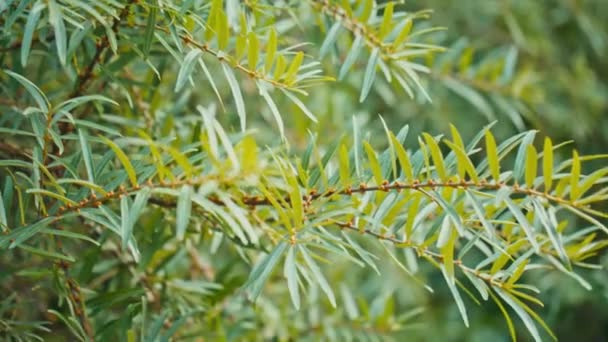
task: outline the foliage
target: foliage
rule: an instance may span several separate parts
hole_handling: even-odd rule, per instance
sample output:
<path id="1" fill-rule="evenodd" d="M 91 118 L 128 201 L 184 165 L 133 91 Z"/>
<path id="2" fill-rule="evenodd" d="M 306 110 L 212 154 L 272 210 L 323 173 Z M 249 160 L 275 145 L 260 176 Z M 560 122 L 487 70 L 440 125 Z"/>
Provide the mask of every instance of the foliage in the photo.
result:
<path id="1" fill-rule="evenodd" d="M 514 35 L 514 45 L 491 51 L 499 42 L 489 40 L 479 56 L 455 28 L 447 34 L 440 25 L 453 25 L 460 13 L 447 10 L 430 22 L 430 11 L 395 2 L 310 0 L 306 1 L 131 1 L 31 0 L 0 3 L 0 92 L 0 238 L 1 268 L 0 335 L 10 340 L 61 338 L 141 340 L 367 339 L 411 337 L 431 338 L 456 311 L 465 327 L 482 324 L 483 310 L 502 315 L 504 336 L 540 339 L 556 337 L 544 319 L 542 295 L 558 284 L 543 281 L 559 275 L 590 291 L 592 270 L 601 267 L 600 253 L 606 246 L 607 155 L 581 153 L 567 143 L 558 143 L 536 129 L 552 113 L 560 114 L 589 100 L 605 110 L 606 96 L 563 87 L 572 77 L 605 87 L 588 72 L 585 58 L 554 85 L 552 73 L 534 59 L 554 54 L 558 42 L 543 36 Z M 489 121 L 462 130 L 437 119 L 437 111 L 458 117 L 464 100 Z M 594 18 L 587 9 L 573 13 L 595 54 L 604 54 L 606 41 L 593 34 Z M 416 298 L 439 298 L 446 293 L 451 297 L 444 320 L 424 314 L 434 305 Z M 516 33 L 522 9 L 516 4 L 504 16 L 510 30 Z M 579 136 L 577 124 L 556 131 L 559 137 Z M 405 108 L 418 116 L 408 126 L 397 113 Z M 567 104 L 556 103 L 565 91 L 572 94 Z M 437 123 L 430 133 L 420 132 L 429 121 Z M 536 49 L 528 40 L 547 43 Z"/>

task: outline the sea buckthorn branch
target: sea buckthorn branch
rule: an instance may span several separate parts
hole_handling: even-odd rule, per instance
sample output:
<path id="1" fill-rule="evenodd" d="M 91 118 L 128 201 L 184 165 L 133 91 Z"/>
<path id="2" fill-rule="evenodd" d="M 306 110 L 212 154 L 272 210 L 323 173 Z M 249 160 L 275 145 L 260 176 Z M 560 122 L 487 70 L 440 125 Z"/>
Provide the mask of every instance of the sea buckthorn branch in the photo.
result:
<path id="1" fill-rule="evenodd" d="M 417 245 L 410 241 L 402 241 L 393 236 L 389 236 L 367 229 L 361 229 L 357 227 L 351 222 L 347 222 L 333 221 L 339 228 L 344 229 L 361 234 L 371 236 L 377 239 L 389 242 L 399 248 L 413 248 L 419 257 L 426 257 L 435 260 L 442 263 L 445 257 L 442 254 L 434 252 L 425 247 Z M 491 274 L 487 274 L 470 268 L 465 265 L 463 261 L 459 259 L 456 259 L 452 262 L 465 272 L 469 273 L 493 286 L 505 287 L 505 283 L 497 280 Z"/>
<path id="2" fill-rule="evenodd" d="M 387 42 L 377 36 L 372 27 L 354 17 L 350 16 L 343 8 L 338 5 L 334 4 L 327 0 L 310 0 L 312 7 L 320 11 L 339 23 L 354 35 L 363 37 L 367 46 L 373 49 L 379 49 L 382 59 L 388 61 L 401 59 L 394 55 L 397 50 L 398 46 L 390 42 Z M 410 20 L 428 18 L 431 11 L 427 10 L 416 13 Z M 445 49 L 439 46 L 432 47 L 439 52 Z"/>

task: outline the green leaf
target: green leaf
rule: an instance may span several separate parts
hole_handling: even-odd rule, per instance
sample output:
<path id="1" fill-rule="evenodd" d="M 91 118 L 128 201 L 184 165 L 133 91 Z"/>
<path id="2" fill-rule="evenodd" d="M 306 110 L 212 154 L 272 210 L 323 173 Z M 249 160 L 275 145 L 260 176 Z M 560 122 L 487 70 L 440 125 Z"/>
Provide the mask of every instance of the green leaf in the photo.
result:
<path id="1" fill-rule="evenodd" d="M 266 256 L 263 260 L 256 265 L 250 274 L 247 281 L 243 287 L 247 293 L 250 301 L 255 301 L 260 294 L 264 284 L 270 275 L 275 266 L 288 246 L 288 242 L 282 241 L 274 248 L 270 254 Z"/>
<path id="2" fill-rule="evenodd" d="M 42 10 L 47 6 L 39 0 L 34 4 L 30 10 L 24 30 L 22 41 L 20 54 L 22 67 L 25 67 L 29 56 L 33 35 L 37 26 Z"/>
<path id="3" fill-rule="evenodd" d="M 190 219 L 192 203 L 192 187 L 188 185 L 184 185 L 181 189 L 178 196 L 177 200 L 176 215 L 176 229 L 177 239 L 181 241 L 184 239 L 186 229 Z"/>
<path id="4" fill-rule="evenodd" d="M 339 21 L 336 21 L 327 33 L 319 51 L 319 58 L 323 58 L 332 47 L 334 46 L 342 25 Z"/>
<path id="5" fill-rule="evenodd" d="M 359 101 L 362 103 L 368 95 L 372 87 L 374 80 L 375 80 L 376 68 L 380 59 L 380 52 L 379 48 L 374 48 L 372 51 L 366 67 L 360 96 Z"/>
<path id="6" fill-rule="evenodd" d="M 515 163 L 513 171 L 513 177 L 516 182 L 520 183 L 521 179 L 524 174 L 525 161 L 528 149 L 528 145 L 531 145 L 536 135 L 536 131 L 530 131 L 525 134 L 520 145 L 516 156 Z"/>
<path id="7" fill-rule="evenodd" d="M 296 310 L 300 310 L 300 296 L 299 292 L 298 283 L 299 279 L 297 271 L 297 265 L 295 259 L 297 247 L 292 245 L 289 249 L 286 258 L 284 266 L 284 276 L 287 280 L 288 288 L 292 302 Z"/>
<path id="8" fill-rule="evenodd" d="M 9 70 L 4 70 L 8 75 L 15 79 L 24 86 L 29 94 L 33 97 L 37 104 L 39 109 L 45 114 L 49 112 L 50 103 L 47 98 L 41 90 L 34 84 L 26 78 L 20 75 Z"/>
<path id="9" fill-rule="evenodd" d="M 304 247 L 298 247 L 305 261 L 309 268 L 312 272 L 316 282 L 320 285 L 321 288 L 328 298 L 333 307 L 336 308 L 336 303 L 334 294 L 329 284 L 316 263 L 313 259 L 308 253 Z"/>
<path id="10" fill-rule="evenodd" d="M 532 319 L 528 313 L 524 308 L 525 305 L 508 293 L 497 287 L 493 286 L 495 293 L 499 295 L 499 297 L 513 309 L 523 322 L 526 327 L 536 342 L 542 341 L 539 333 Z"/>
<path id="11" fill-rule="evenodd" d="M 195 64 L 202 53 L 202 51 L 198 49 L 191 49 L 188 53 L 181 64 L 180 70 L 179 70 L 175 87 L 174 91 L 176 92 L 182 89 L 183 87 L 192 75 L 194 68 Z"/>
<path id="12" fill-rule="evenodd" d="M 496 303 L 504 317 L 506 322 L 507 322 L 508 329 L 513 342 L 517 342 L 517 337 L 514 325 L 510 316 L 504 306 L 498 298 L 491 292 L 489 292 L 490 297 L 492 298 L 495 303 Z"/>
<path id="13" fill-rule="evenodd" d="M 73 262 L 76 260 L 71 256 L 44 250 L 23 244 L 21 244 L 17 246 L 17 248 L 22 249 L 28 252 L 33 254 L 42 256 L 53 259 L 57 259 L 64 260 L 68 262 Z"/>
<path id="14" fill-rule="evenodd" d="M 119 146 L 112 141 L 103 136 L 98 136 L 102 141 L 111 148 L 120 161 L 124 168 L 133 187 L 137 187 L 138 183 L 135 169 L 134 168 L 126 154 L 121 150 Z"/>
<path id="15" fill-rule="evenodd" d="M 144 58 L 148 58 L 150 50 L 154 37 L 154 32 L 156 27 L 157 7 L 155 6 L 150 6 L 150 12 L 148 16 L 144 36 L 144 42 L 143 49 Z"/>
<path id="16" fill-rule="evenodd" d="M 89 144 L 88 145 L 89 138 L 87 135 L 85 130 L 79 129 L 78 132 L 79 139 L 81 151 L 85 165 L 86 170 L 88 178 L 90 182 L 95 183 L 94 170 L 93 161 Z"/>
<path id="17" fill-rule="evenodd" d="M 120 232 L 123 252 L 127 248 L 128 244 L 132 237 L 132 231 L 134 222 L 131 218 L 131 214 L 129 209 L 128 196 L 122 196 L 120 201 L 121 215 L 121 230 Z"/>
<path id="18" fill-rule="evenodd" d="M 222 62 L 222 67 L 227 80 L 231 89 L 235 102 L 237 110 L 238 115 L 240 119 L 241 130 L 245 132 L 246 126 L 246 117 L 245 106 L 244 102 L 239 85 L 233 72 L 231 68 L 226 64 Z"/>
<path id="19" fill-rule="evenodd" d="M 298 99 L 295 95 L 291 93 L 287 90 L 282 88 L 279 89 L 295 104 L 303 111 L 305 115 L 315 123 L 319 123 L 315 115 L 311 112 L 308 109 L 300 99 Z"/>
<path id="20" fill-rule="evenodd" d="M 441 270 L 444 277 L 452 295 L 456 303 L 461 316 L 466 327 L 469 327 L 468 314 L 467 316 L 466 308 L 458 290 L 454 282 L 450 277 L 444 265 L 440 265 Z"/>
<path id="21" fill-rule="evenodd" d="M 285 138 L 284 125 L 281 115 L 275 103 L 272 98 L 268 93 L 264 84 L 258 82 L 258 87 L 260 94 L 264 99 L 268 105 L 275 120 L 279 129 L 280 134 L 283 139 Z"/>
<path id="22" fill-rule="evenodd" d="M 49 23 L 53 26 L 54 32 L 54 38 L 56 45 L 58 56 L 60 61 L 62 65 L 66 65 L 67 43 L 67 36 L 61 8 L 55 0 L 49 0 L 48 4 L 49 6 Z"/>
<path id="23" fill-rule="evenodd" d="M 364 44 L 364 39 L 362 35 L 357 34 L 344 61 L 341 66 L 339 72 L 338 80 L 343 80 L 349 70 L 356 61 L 361 51 Z"/>
<path id="24" fill-rule="evenodd" d="M 507 197 L 504 201 L 511 212 L 524 231 L 527 237 L 529 242 L 533 247 L 536 252 L 540 252 L 540 247 L 537 242 L 533 227 L 532 227 L 527 219 L 521 210 L 511 199 Z"/>

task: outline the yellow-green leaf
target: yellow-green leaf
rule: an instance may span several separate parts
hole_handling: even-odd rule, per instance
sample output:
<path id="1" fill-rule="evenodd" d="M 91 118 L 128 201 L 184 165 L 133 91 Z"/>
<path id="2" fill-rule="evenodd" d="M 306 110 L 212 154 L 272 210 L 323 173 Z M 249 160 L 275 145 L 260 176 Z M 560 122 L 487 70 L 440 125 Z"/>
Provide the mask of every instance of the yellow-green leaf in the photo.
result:
<path id="1" fill-rule="evenodd" d="M 100 139 L 113 150 L 123 166 L 133 187 L 137 187 L 138 185 L 137 179 L 136 172 L 131 163 L 127 155 L 121 150 L 119 146 L 114 143 L 114 142 L 103 136 L 99 136 Z"/>
<path id="2" fill-rule="evenodd" d="M 529 144 L 527 147 L 526 159 L 525 176 L 526 185 L 529 189 L 534 187 L 534 181 L 537 175 L 537 165 L 538 155 L 536 150 L 533 145 Z"/>
<path id="3" fill-rule="evenodd" d="M 394 3 L 393 2 L 389 2 L 386 6 L 384 10 L 383 19 L 380 28 L 379 38 L 382 39 L 389 33 L 392 28 L 392 20 L 394 7 Z"/>
<path id="4" fill-rule="evenodd" d="M 573 154 L 571 171 L 570 180 L 570 197 L 572 201 L 575 201 L 579 196 L 578 183 L 580 179 L 580 169 L 581 167 L 578 152 L 574 149 Z"/>
<path id="5" fill-rule="evenodd" d="M 523 260 L 525 261 L 521 262 L 513 272 L 513 273 L 509 279 L 506 283 L 508 285 L 514 285 L 520 278 L 523 274 L 526 266 L 529 262 L 529 260 Z"/>
<path id="6" fill-rule="evenodd" d="M 443 257 L 443 263 L 448 277 L 453 284 L 455 283 L 454 266 L 454 252 L 455 242 L 458 236 L 458 232 L 452 228 L 450 237 L 448 241 L 444 246 L 440 248 L 441 253 Z"/>
<path id="7" fill-rule="evenodd" d="M 430 150 L 431 155 L 435 169 L 439 177 L 443 181 L 447 181 L 448 177 L 447 171 L 446 171 L 442 154 L 439 147 L 437 143 L 433 137 L 427 133 L 423 133 L 423 136 Z"/>
<path id="8" fill-rule="evenodd" d="M 229 32 L 229 28 L 228 19 L 226 15 L 223 10 L 220 10 L 217 15 L 216 20 L 216 27 L 218 43 L 219 50 L 224 50 L 228 46 Z"/>
<path id="9" fill-rule="evenodd" d="M 398 46 L 404 42 L 405 42 L 411 31 L 413 25 L 413 21 L 410 19 L 408 19 L 397 37 L 393 42 L 393 46 Z"/>
<path id="10" fill-rule="evenodd" d="M 471 178 L 474 182 L 478 182 L 478 176 L 475 170 L 475 168 L 465 151 L 460 147 L 456 144 L 447 140 L 443 141 L 455 152 L 457 159 L 457 164 L 459 167 L 459 171 L 462 167 L 462 175 L 460 170 L 459 172 L 460 178 L 464 180 L 464 175 L 465 171 Z"/>
<path id="11" fill-rule="evenodd" d="M 466 149 L 463 142 L 461 137 L 458 131 L 454 125 L 450 124 L 450 128 L 453 140 L 454 143 L 464 152 Z M 457 156 L 459 160 L 457 164 L 458 176 L 459 174 L 460 179 L 464 179 L 465 177 L 465 165 L 460 161 L 460 157 Z M 466 152 L 465 152 L 465 156 L 466 156 Z M 465 158 L 468 159 L 468 157 Z"/>
<path id="12" fill-rule="evenodd" d="M 553 178 L 553 148 L 551 139 L 547 136 L 544 141 L 543 158 L 543 176 L 545 188 L 545 192 L 550 192 L 551 190 Z"/>
<path id="13" fill-rule="evenodd" d="M 500 168 L 499 161 L 496 144 L 494 137 L 488 129 L 485 134 L 486 148 L 488 163 L 492 176 L 497 183 L 500 179 Z"/>
<path id="14" fill-rule="evenodd" d="M 304 55 L 302 51 L 299 51 L 295 56 L 292 61 L 291 65 L 287 71 L 285 78 L 285 82 L 290 85 L 295 81 L 298 72 L 301 65 L 302 64 Z"/>
<path id="15" fill-rule="evenodd" d="M 273 27 L 269 32 L 268 45 L 267 43 L 265 62 L 265 73 L 269 73 L 272 67 L 277 48 L 277 36 L 276 31 Z"/>
<path id="16" fill-rule="evenodd" d="M 273 77 L 277 81 L 281 79 L 285 71 L 287 65 L 285 57 L 283 55 L 279 55 L 277 59 L 277 62 L 274 70 Z"/>
<path id="17" fill-rule="evenodd" d="M 390 138 L 393 143 L 397 156 L 399 160 L 400 164 L 402 170 L 406 176 L 407 180 L 411 182 L 414 180 L 413 169 L 408 155 L 403 146 L 391 131 L 390 133 Z"/>
<path id="18" fill-rule="evenodd" d="M 363 144 L 369 160 L 371 170 L 377 185 L 378 185 L 382 184 L 383 180 L 382 174 L 382 170 L 376 155 L 376 153 L 369 143 L 366 141 L 364 141 Z"/>
<path id="19" fill-rule="evenodd" d="M 346 187 L 350 185 L 350 169 L 349 162 L 348 149 L 344 143 L 340 146 L 339 157 L 339 163 L 340 179 L 343 186 Z"/>
<path id="20" fill-rule="evenodd" d="M 259 54 L 259 42 L 257 37 L 254 32 L 250 32 L 248 36 L 249 45 L 248 46 L 248 62 L 249 68 L 253 71 L 255 71 L 257 67 L 258 60 Z"/>

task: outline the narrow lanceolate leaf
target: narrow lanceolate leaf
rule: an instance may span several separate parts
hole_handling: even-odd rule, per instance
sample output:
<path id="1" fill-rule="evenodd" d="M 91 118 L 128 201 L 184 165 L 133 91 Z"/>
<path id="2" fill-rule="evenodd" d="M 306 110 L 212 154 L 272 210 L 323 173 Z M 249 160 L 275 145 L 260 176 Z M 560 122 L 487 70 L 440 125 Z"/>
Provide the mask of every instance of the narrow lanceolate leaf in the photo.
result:
<path id="1" fill-rule="evenodd" d="M 516 155 L 515 162 L 513 170 L 513 177 L 515 182 L 520 183 L 523 175 L 524 175 L 525 164 L 528 146 L 533 143 L 537 131 L 530 131 L 525 134 L 519 147 Z"/>
<path id="2" fill-rule="evenodd" d="M 575 150 L 573 153 L 571 170 L 570 181 L 570 197 L 572 201 L 578 200 L 579 194 L 578 185 L 580 178 L 581 166 L 579 156 L 577 151 Z"/>
<path id="3" fill-rule="evenodd" d="M 556 226 L 552 223 L 545 209 L 537 200 L 533 200 L 532 202 L 535 208 L 535 213 L 539 219 L 542 225 L 545 229 L 554 248 L 557 252 L 561 260 L 570 268 L 570 261 L 567 254 L 562 242 Z"/>
<path id="4" fill-rule="evenodd" d="M 54 38 L 56 45 L 58 56 L 60 61 L 62 65 L 66 65 L 67 43 L 67 37 L 65 25 L 62 14 L 60 5 L 54 0 L 49 0 L 49 23 L 53 26 L 54 32 Z"/>
<path id="5" fill-rule="evenodd" d="M 275 247 L 271 253 L 264 258 L 261 262 L 256 265 L 250 274 L 248 279 L 244 286 L 244 288 L 248 295 L 249 300 L 255 301 L 260 294 L 263 286 L 281 257 L 287 247 L 289 246 L 287 242 L 282 241 Z"/>
<path id="6" fill-rule="evenodd" d="M 441 254 L 443 257 L 443 264 L 445 272 L 447 276 L 447 280 L 453 284 L 451 285 L 455 285 L 454 262 L 454 253 L 455 243 L 458 237 L 458 233 L 454 230 L 448 224 L 449 230 L 448 240 L 445 245 L 440 248 Z"/>
<path id="7" fill-rule="evenodd" d="M 327 33 L 325 38 L 320 49 L 319 56 L 321 58 L 323 58 L 327 53 L 334 45 L 335 42 L 337 38 L 342 25 L 340 22 L 335 22 L 328 32 Z"/>
<path id="8" fill-rule="evenodd" d="M 414 177 L 412 165 L 409 157 L 403 146 L 399 140 L 395 136 L 391 131 L 389 134 L 397 155 L 402 171 L 405 175 L 408 181 L 413 181 Z"/>
<path id="9" fill-rule="evenodd" d="M 281 114 L 280 114 L 279 110 L 271 96 L 269 94 L 264 84 L 258 83 L 258 87 L 261 95 L 264 99 L 268 105 L 274 118 L 277 123 L 281 137 L 284 139 L 285 138 L 284 129 L 284 125 Z"/>
<path id="10" fill-rule="evenodd" d="M 551 139 L 547 136 L 544 141 L 543 156 L 543 175 L 545 190 L 548 194 L 551 190 L 553 178 L 553 148 Z"/>
<path id="11" fill-rule="evenodd" d="M 493 135 L 490 130 L 486 130 L 485 137 L 487 158 L 490 171 L 493 178 L 498 183 L 500 179 L 500 169 L 499 160 L 496 143 Z"/>
<path id="12" fill-rule="evenodd" d="M 303 61 L 304 55 L 303 51 L 299 51 L 295 56 L 292 61 L 285 75 L 285 82 L 289 85 L 293 84 L 295 82 L 297 74 Z"/>
<path id="13" fill-rule="evenodd" d="M 537 173 L 538 159 L 538 155 L 536 150 L 533 145 L 528 145 L 527 150 L 526 160 L 525 167 L 525 180 L 527 188 L 534 188 L 534 181 L 536 178 Z"/>
<path id="14" fill-rule="evenodd" d="M 538 331 L 532 319 L 528 314 L 509 294 L 497 287 L 493 287 L 494 290 L 499 297 L 513 309 L 523 322 L 526 327 L 536 342 L 541 342 L 542 340 Z"/>
<path id="15" fill-rule="evenodd" d="M 456 155 L 459 166 L 469 175 L 470 179 L 477 183 L 478 177 L 474 166 L 464 150 L 459 146 L 454 143 L 450 142 L 451 141 L 444 140 L 444 144 L 445 143 L 453 150 Z"/>
<path id="16" fill-rule="evenodd" d="M 295 246 L 291 246 L 288 251 L 285 262 L 284 267 L 284 276 L 287 280 L 288 288 L 292 302 L 296 310 L 299 310 L 300 306 L 300 297 L 298 285 L 298 280 L 297 265 L 295 260 L 297 247 Z"/>
<path id="17" fill-rule="evenodd" d="M 177 200 L 176 215 L 176 232 L 178 240 L 183 240 L 185 235 L 186 229 L 190 220 L 191 211 L 192 203 L 192 187 L 188 185 L 184 185 L 181 189 L 178 196 Z"/>
<path id="18" fill-rule="evenodd" d="M 47 98 L 41 90 L 33 83 L 26 78 L 20 75 L 9 70 L 4 70 L 7 74 L 17 80 L 20 84 L 24 86 L 29 94 L 33 97 L 37 104 L 39 109 L 44 113 L 48 113 L 49 111 L 50 104 Z"/>
<path id="19" fill-rule="evenodd" d="M 102 141 L 111 148 L 120 161 L 124 168 L 133 187 L 137 187 L 138 184 L 136 172 L 134 168 L 126 154 L 121 150 L 119 146 L 112 141 L 103 136 L 98 136 Z"/>
<path id="20" fill-rule="evenodd" d="M 191 76 L 193 72 L 195 64 L 199 57 L 202 53 L 202 51 L 198 49 L 193 49 L 187 54 L 182 63 L 178 74 L 175 89 L 176 92 L 180 90 L 184 86 Z"/>
<path id="21" fill-rule="evenodd" d="M 24 31 L 23 36 L 20 54 L 22 67 L 25 67 L 30 53 L 31 44 L 33 36 L 39 20 L 42 11 L 46 5 L 39 0 L 32 7 L 28 16 Z"/>
<path id="22" fill-rule="evenodd" d="M 279 89 L 299 108 L 303 111 L 305 115 L 315 123 L 319 123 L 315 115 L 306 107 L 302 101 L 289 91 L 285 89 L 281 88 Z"/>
<path id="23" fill-rule="evenodd" d="M 216 18 L 217 30 L 217 34 L 218 48 L 223 51 L 228 46 L 229 34 L 229 28 L 228 19 L 226 15 L 222 9 L 218 14 Z"/>
<path id="24" fill-rule="evenodd" d="M 373 83 L 375 79 L 376 72 L 376 68 L 378 64 L 380 56 L 380 52 L 379 48 L 374 48 L 374 50 L 372 51 L 365 70 L 364 77 L 359 100 L 362 103 L 368 95 L 372 87 Z"/>
<path id="25" fill-rule="evenodd" d="M 276 52 L 277 48 L 277 36 L 275 28 L 271 28 L 269 35 L 266 51 L 265 63 L 265 67 L 264 68 L 266 73 L 270 73 L 271 70 L 273 65 Z"/>
<path id="26" fill-rule="evenodd" d="M 464 303 L 456 286 L 452 279 L 450 277 L 444 265 L 440 265 L 442 273 L 444 277 L 452 295 L 456 303 L 461 316 L 466 327 L 469 327 L 468 317 Z"/>
<path id="27" fill-rule="evenodd" d="M 83 157 L 88 178 L 91 183 L 95 183 L 94 170 L 92 157 L 90 147 L 88 143 L 88 137 L 85 130 L 78 130 L 79 139 L 81 150 Z"/>
<path id="28" fill-rule="evenodd" d="M 524 231 L 531 245 L 532 245 L 536 252 L 540 252 L 540 246 L 539 246 L 534 233 L 533 228 L 521 210 L 511 199 L 507 197 L 504 200 L 507 206 L 517 221 L 520 225 L 520 226 Z"/>
<path id="29" fill-rule="evenodd" d="M 377 185 L 380 185 L 383 181 L 382 173 L 382 169 L 377 157 L 376 153 L 369 143 L 366 141 L 364 141 L 363 144 L 369 160 L 369 165 Z"/>
<path id="30" fill-rule="evenodd" d="M 121 231 L 120 231 L 122 246 L 123 251 L 126 250 L 128 244 L 131 238 L 132 233 L 133 223 L 130 217 L 128 198 L 127 196 L 123 196 L 120 201 L 121 217 Z"/>
<path id="31" fill-rule="evenodd" d="M 222 62 L 222 67 L 227 80 L 231 89 L 235 102 L 237 110 L 238 115 L 240 119 L 241 130 L 245 132 L 246 126 L 246 119 L 245 106 L 241 91 L 239 85 L 233 72 L 231 68 L 226 64 Z"/>
<path id="32" fill-rule="evenodd" d="M 350 169 L 348 151 L 346 144 L 341 144 L 339 152 L 339 171 L 341 184 L 345 187 L 350 186 L 351 181 L 350 176 Z"/>
<path id="33" fill-rule="evenodd" d="M 447 181 L 448 177 L 443 158 L 439 147 L 437 143 L 433 137 L 427 133 L 423 133 L 423 136 L 430 150 L 431 155 L 435 169 L 439 177 L 443 181 Z"/>
<path id="34" fill-rule="evenodd" d="M 379 38 L 382 39 L 386 37 L 391 30 L 392 28 L 392 23 L 394 7 L 394 2 L 389 2 L 385 8 L 384 11 L 383 15 L 383 19 L 380 27 Z"/>
<path id="35" fill-rule="evenodd" d="M 465 194 L 470 201 L 474 209 L 476 215 L 482 224 L 485 230 L 488 237 L 492 240 L 496 239 L 495 229 L 491 222 L 488 221 L 485 217 L 485 213 L 484 209 L 475 196 L 471 192 L 467 190 Z"/>
<path id="36" fill-rule="evenodd" d="M 305 248 L 300 248 L 301 253 L 304 258 L 304 260 L 312 272 L 316 282 L 317 282 L 330 301 L 330 302 L 335 309 L 336 303 L 334 294 L 328 282 L 319 267 L 314 260 L 308 253 Z"/>
<path id="37" fill-rule="evenodd" d="M 144 42 L 143 49 L 144 57 L 148 57 L 154 36 L 156 26 L 157 8 L 156 6 L 150 6 L 150 12 L 148 16 L 146 27 L 144 35 Z"/>
<path id="38" fill-rule="evenodd" d="M 345 59 L 340 68 L 339 73 L 338 79 L 341 80 L 345 77 L 347 73 L 356 61 L 362 49 L 364 41 L 363 36 L 357 34 Z"/>
<path id="39" fill-rule="evenodd" d="M 259 42 L 257 37 L 254 32 L 250 32 L 248 36 L 248 63 L 249 67 L 252 71 L 256 71 L 259 55 Z"/>

